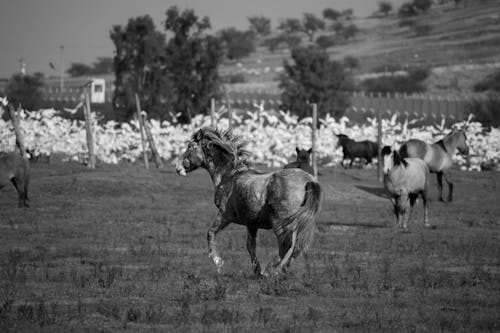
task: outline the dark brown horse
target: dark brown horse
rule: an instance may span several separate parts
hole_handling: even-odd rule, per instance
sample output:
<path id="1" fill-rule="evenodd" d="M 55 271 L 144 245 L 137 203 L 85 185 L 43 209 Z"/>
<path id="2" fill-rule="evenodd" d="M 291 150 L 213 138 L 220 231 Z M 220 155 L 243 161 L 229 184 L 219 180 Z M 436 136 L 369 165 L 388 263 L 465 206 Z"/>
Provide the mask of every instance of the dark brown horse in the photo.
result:
<path id="1" fill-rule="evenodd" d="M 14 185 L 18 193 L 19 199 L 19 207 L 29 207 L 28 192 L 29 177 L 30 173 L 29 162 L 18 154 L 13 152 L 9 153 L 4 153 L 0 152 L 0 190 L 10 182 Z"/>
<path id="2" fill-rule="evenodd" d="M 359 142 L 351 139 L 346 135 L 342 134 L 338 134 L 338 145 L 342 146 L 343 152 L 343 159 L 341 165 L 345 168 L 344 162 L 346 159 L 350 159 L 349 167 L 351 168 L 355 158 L 364 158 L 367 164 L 371 163 L 373 158 L 378 156 L 378 147 L 377 143 L 367 140 L 361 141 Z"/>
<path id="3" fill-rule="evenodd" d="M 468 155 L 469 150 L 466 142 L 467 138 L 464 130 L 454 130 L 442 139 L 432 144 L 428 144 L 420 140 L 412 139 L 403 144 L 400 149 L 401 158 L 414 157 L 422 159 L 427 165 L 431 173 L 436 173 L 439 193 L 439 200 L 444 202 L 442 185 L 443 176 L 448 185 L 448 201 L 452 202 L 453 196 L 453 184 L 450 171 L 453 164 L 453 157 L 457 151 L 464 155 Z"/>
<path id="4" fill-rule="evenodd" d="M 288 163 L 288 164 L 284 166 L 284 169 L 294 168 L 298 168 L 303 170 L 307 172 L 312 175 L 314 174 L 313 168 L 312 168 L 311 164 L 311 160 L 310 156 L 312 152 L 312 147 L 308 150 L 303 149 L 299 149 L 297 146 L 296 149 L 297 157 L 295 162 Z"/>
<path id="5" fill-rule="evenodd" d="M 193 135 L 183 156 L 179 158 L 176 164 L 177 174 L 184 175 L 198 168 L 205 168 L 210 175 L 215 187 L 215 203 L 219 211 L 217 218 L 209 229 L 207 234 L 209 255 L 221 273 L 223 262 L 215 246 L 215 235 L 229 224 L 234 223 L 247 226 L 247 247 L 255 274 L 267 274 L 268 268 L 264 273 L 256 256 L 256 237 L 258 229 L 272 229 L 277 236 L 279 247 L 279 254 L 268 267 L 273 273 L 278 273 L 288 266 L 291 259 L 296 257 L 311 244 L 315 228 L 315 221 L 320 209 L 320 186 L 311 175 L 299 169 L 285 169 L 269 173 L 257 172 L 248 161 L 249 153 L 239 138 L 230 132 L 209 128 L 202 128 Z"/>

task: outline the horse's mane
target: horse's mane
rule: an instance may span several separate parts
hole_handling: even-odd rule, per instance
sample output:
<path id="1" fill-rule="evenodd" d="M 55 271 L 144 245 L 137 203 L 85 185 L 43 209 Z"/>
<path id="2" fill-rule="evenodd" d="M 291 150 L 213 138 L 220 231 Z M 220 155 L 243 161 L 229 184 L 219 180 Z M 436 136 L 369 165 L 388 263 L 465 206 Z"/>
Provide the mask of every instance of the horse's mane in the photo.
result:
<path id="1" fill-rule="evenodd" d="M 193 135 L 193 140 L 199 142 L 206 141 L 214 145 L 232 157 L 233 168 L 239 170 L 252 168 L 252 163 L 247 159 L 251 154 L 247 147 L 247 143 L 241 139 L 241 137 L 235 134 L 230 130 L 224 130 L 217 128 L 203 127 Z"/>

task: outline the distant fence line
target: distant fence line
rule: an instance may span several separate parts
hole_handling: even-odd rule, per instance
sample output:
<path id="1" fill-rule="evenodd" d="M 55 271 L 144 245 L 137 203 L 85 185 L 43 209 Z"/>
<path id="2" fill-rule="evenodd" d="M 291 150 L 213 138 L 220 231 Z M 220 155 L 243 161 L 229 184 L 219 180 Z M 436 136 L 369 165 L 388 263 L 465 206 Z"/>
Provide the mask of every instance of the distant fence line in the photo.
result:
<path id="1" fill-rule="evenodd" d="M 475 94 L 465 94 L 460 97 L 451 95 L 413 94 L 404 94 L 400 93 L 390 94 L 378 94 L 359 92 L 349 92 L 350 105 L 345 114 L 354 120 L 362 120 L 369 116 L 374 116 L 380 108 L 382 117 L 390 117 L 395 114 L 404 119 L 445 119 L 453 122 L 465 119 L 468 115 L 468 107 L 472 100 L 483 100 L 485 95 Z M 228 94 L 230 106 L 235 109 L 254 110 L 261 107 L 265 110 L 280 111 L 282 103 L 280 95 L 275 92 L 269 93 L 258 90 L 256 91 L 230 91 Z M 61 102 L 75 105 L 83 99 L 83 89 L 67 89 L 61 93 L 58 88 L 45 91 L 45 101 L 50 102 Z M 227 97 L 217 101 L 217 105 L 227 105 Z M 106 103 L 111 103 L 112 99 L 111 94 L 106 94 Z"/>

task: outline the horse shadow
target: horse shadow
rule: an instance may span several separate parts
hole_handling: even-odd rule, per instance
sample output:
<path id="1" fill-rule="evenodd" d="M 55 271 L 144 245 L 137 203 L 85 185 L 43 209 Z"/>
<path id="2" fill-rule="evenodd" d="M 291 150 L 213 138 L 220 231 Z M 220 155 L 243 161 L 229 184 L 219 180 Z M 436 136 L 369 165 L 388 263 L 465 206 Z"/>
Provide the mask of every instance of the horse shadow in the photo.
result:
<path id="1" fill-rule="evenodd" d="M 380 187 L 372 187 L 360 185 L 355 185 L 355 187 L 369 193 L 379 197 L 388 199 L 392 198 L 390 196 L 385 189 L 386 188 Z"/>

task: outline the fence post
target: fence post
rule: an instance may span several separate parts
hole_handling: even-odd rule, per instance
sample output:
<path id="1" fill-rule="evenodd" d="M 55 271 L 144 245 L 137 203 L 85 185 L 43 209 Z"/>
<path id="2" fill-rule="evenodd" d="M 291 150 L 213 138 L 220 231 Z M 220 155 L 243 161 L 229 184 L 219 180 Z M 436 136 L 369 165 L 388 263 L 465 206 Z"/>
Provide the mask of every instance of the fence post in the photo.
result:
<path id="1" fill-rule="evenodd" d="M 160 156 L 156 147 L 156 145 L 147 120 L 147 114 L 146 112 L 142 112 L 141 111 L 143 124 L 147 139 L 155 162 L 156 168 L 162 168 L 163 164 Z"/>
<path id="2" fill-rule="evenodd" d="M 93 131 L 91 111 L 89 92 L 90 88 L 85 90 L 85 99 L 84 112 L 86 132 L 87 143 L 89 155 L 88 167 L 94 170 L 96 162 L 96 158 L 94 152 L 94 146 Z"/>
<path id="3" fill-rule="evenodd" d="M 211 127 L 214 128 L 215 126 L 215 98 L 212 97 L 211 100 L 210 114 L 211 118 Z"/>
<path id="4" fill-rule="evenodd" d="M 382 169 L 381 147 L 382 143 L 382 119 L 381 121 L 382 105 L 381 96 L 379 92 L 379 101 L 376 113 L 377 117 L 377 150 L 378 148 L 377 155 L 377 178 L 380 182 L 382 179 L 381 171 Z"/>
<path id="5" fill-rule="evenodd" d="M 232 130 L 232 113 L 230 97 L 228 89 L 226 87 L 226 98 L 228 113 L 228 129 L 231 130 Z"/>
<path id="6" fill-rule="evenodd" d="M 312 107 L 312 130 L 311 134 L 312 148 L 312 161 L 313 171 L 315 179 L 317 179 L 318 174 L 317 173 L 317 155 L 316 146 L 317 118 L 317 104 L 313 102 Z"/>
<path id="7" fill-rule="evenodd" d="M 145 164 L 146 169 L 149 169 L 149 165 L 148 160 L 146 148 L 144 136 L 143 125 L 141 114 L 141 111 L 139 97 L 137 93 L 135 93 L 136 104 L 139 127 L 141 139 L 141 143 L 143 155 L 143 159 Z"/>

